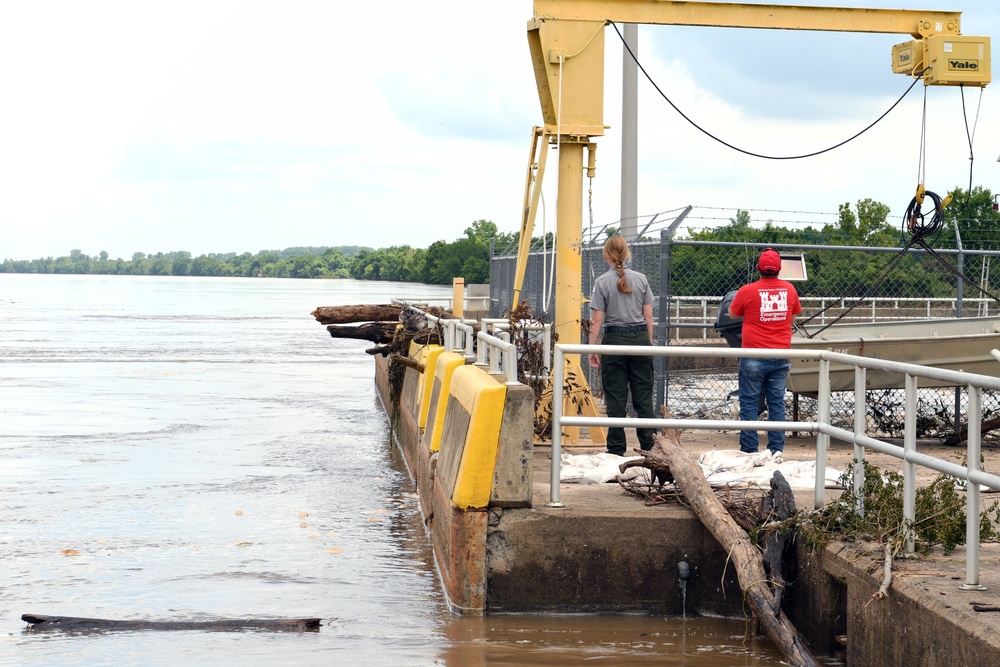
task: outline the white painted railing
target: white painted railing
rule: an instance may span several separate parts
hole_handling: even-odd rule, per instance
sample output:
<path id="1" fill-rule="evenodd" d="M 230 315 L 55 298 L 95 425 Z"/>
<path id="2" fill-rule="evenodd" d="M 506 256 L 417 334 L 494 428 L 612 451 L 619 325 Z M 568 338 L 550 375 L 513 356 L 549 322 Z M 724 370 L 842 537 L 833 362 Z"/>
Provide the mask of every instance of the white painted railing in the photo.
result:
<path id="1" fill-rule="evenodd" d="M 553 385 L 552 459 L 549 507 L 563 507 L 560 497 L 562 426 L 588 427 L 660 428 L 714 430 L 800 431 L 816 433 L 816 477 L 814 505 L 818 510 L 825 502 L 825 471 L 830 437 L 853 444 L 858 465 L 854 466 L 853 488 L 859 493 L 864 481 L 863 461 L 866 448 L 903 460 L 903 514 L 908 526 L 912 526 L 915 518 L 916 466 L 920 465 L 967 482 L 966 499 L 966 579 L 962 590 L 983 590 L 979 583 L 980 485 L 1000 491 L 1000 477 L 980 469 L 982 394 L 983 389 L 1000 391 L 1000 378 L 830 352 L 723 348 L 656 347 L 556 344 L 553 377 L 565 377 L 565 355 L 609 354 L 634 356 L 753 358 L 789 358 L 818 361 L 819 383 L 817 421 L 813 422 L 584 417 L 563 415 L 563 383 Z M 968 392 L 968 411 L 967 466 L 960 466 L 916 451 L 917 380 L 920 376 L 966 387 Z M 905 375 L 905 400 L 904 443 L 902 447 L 866 436 L 865 401 L 866 373 L 868 369 L 887 370 Z M 857 398 L 853 432 L 832 426 L 829 375 L 831 362 L 854 366 Z M 907 551 L 914 552 L 913 534 L 907 534 Z M 854 510 L 863 514 L 865 508 L 858 506 Z"/>
<path id="2" fill-rule="evenodd" d="M 475 321 L 443 318 L 432 315 L 407 302 L 393 301 L 419 311 L 432 324 L 442 327 L 442 345 L 446 351 L 460 351 L 466 357 L 466 363 L 475 363 L 486 368 L 490 374 L 506 374 L 508 384 L 517 383 L 517 359 L 516 346 L 509 341 L 483 331 L 476 333 L 474 327 Z"/>
<path id="3" fill-rule="evenodd" d="M 840 321 L 845 323 L 916 319 L 928 319 L 936 317 L 955 317 L 957 301 L 953 298 L 925 298 L 871 297 L 864 300 L 864 304 L 852 309 L 851 313 Z M 671 328 L 675 330 L 683 327 L 704 329 L 699 338 L 708 340 L 710 327 L 715 323 L 722 296 L 692 296 L 672 296 L 669 301 Z M 815 319 L 814 324 L 821 326 L 831 321 L 853 302 L 852 298 L 826 297 L 800 297 L 805 313 L 818 312 L 824 313 Z M 990 316 L 990 307 L 996 301 L 986 298 L 964 298 L 963 303 L 965 314 L 973 313 L 978 316 Z M 825 312 L 832 305 L 832 312 Z"/>
<path id="4" fill-rule="evenodd" d="M 507 375 L 507 384 L 514 384 L 518 382 L 517 375 L 517 355 L 516 346 L 510 342 L 482 331 L 477 333 L 477 364 L 486 367 L 490 374 L 502 373 Z"/>
<path id="5" fill-rule="evenodd" d="M 517 327 L 528 334 L 529 339 L 540 339 L 542 344 L 542 359 L 548 361 L 551 357 L 551 323 L 542 323 L 536 320 L 520 320 Z M 509 341 L 510 320 L 505 318 L 484 318 L 479 321 L 483 328 L 488 332 Z M 540 370 L 543 377 L 547 378 L 549 370 L 547 366 Z M 537 376 L 529 376 L 529 379 L 537 379 Z"/>

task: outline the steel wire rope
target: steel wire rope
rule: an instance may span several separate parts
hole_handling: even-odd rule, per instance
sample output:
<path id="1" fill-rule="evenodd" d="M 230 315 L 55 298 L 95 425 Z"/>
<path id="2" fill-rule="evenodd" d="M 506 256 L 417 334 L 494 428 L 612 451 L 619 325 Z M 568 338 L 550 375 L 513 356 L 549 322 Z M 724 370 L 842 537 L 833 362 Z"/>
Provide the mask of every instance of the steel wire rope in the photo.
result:
<path id="1" fill-rule="evenodd" d="M 894 254 L 892 258 L 875 280 L 871 280 L 863 292 L 848 307 L 847 302 L 848 297 L 843 297 L 835 300 L 809 317 L 799 323 L 792 324 L 799 329 L 806 338 L 812 338 L 841 320 L 855 308 L 869 298 L 875 287 L 881 285 L 884 278 L 901 260 L 912 246 L 917 243 L 919 237 L 913 236 L 899 252 Z M 845 306 L 844 310 L 832 320 L 816 331 L 811 333 L 805 330 L 805 325 L 837 305 L 841 304 Z"/>
<path id="2" fill-rule="evenodd" d="M 699 125 L 682 111 L 660 88 L 639 61 L 628 45 L 623 36 L 614 22 L 608 21 L 615 29 L 625 48 L 643 74 L 664 100 L 683 118 L 692 126 L 713 140 L 731 149 L 749 156 L 772 160 L 789 160 L 809 158 L 829 152 L 846 144 L 859 137 L 884 119 L 907 95 L 921 79 L 916 78 L 905 91 L 885 112 L 869 125 L 854 135 L 832 146 L 816 151 L 799 155 L 775 156 L 756 153 L 736 146 L 716 136 Z"/>
<path id="3" fill-rule="evenodd" d="M 929 244 L 921 237 L 916 237 L 915 243 L 919 245 L 940 263 L 947 271 L 966 283 L 970 284 L 981 294 L 995 301 L 1000 302 L 1000 296 L 994 294 L 982 287 L 974 283 L 970 283 L 964 275 L 955 267 L 935 251 L 933 247 Z"/>
<path id="4" fill-rule="evenodd" d="M 542 287 L 541 302 L 542 316 L 547 318 L 552 295 L 552 291 L 546 289 L 546 284 L 548 280 L 546 259 L 547 255 L 547 240 L 546 219 L 543 213 L 542 254 Z M 559 54 L 559 81 L 557 101 L 558 106 L 557 117 L 556 146 L 557 154 L 561 156 L 561 122 L 564 54 Z M 557 198 L 557 231 L 558 229 L 558 196 Z M 555 274 L 554 267 L 552 273 L 553 279 Z M 555 245 L 555 234 L 552 244 Z M 543 144 L 543 150 L 548 149 Z M 555 246 L 552 251 L 555 252 Z"/>
<path id="5" fill-rule="evenodd" d="M 980 294 L 1000 303 L 1000 296 L 994 294 L 981 285 L 969 281 L 966 276 L 937 252 L 927 240 L 927 236 L 936 234 L 941 231 L 940 227 L 928 233 L 918 227 L 912 238 L 912 242 L 920 246 L 950 273 L 966 284 L 971 284 Z M 982 90 L 975 120 L 970 131 L 964 95 L 964 86 L 960 86 L 964 121 L 969 146 L 970 156 L 969 189 L 960 214 L 956 215 L 956 222 L 963 219 L 971 202 L 973 180 L 974 150 L 974 138 L 978 122 L 979 108 L 981 108 Z M 932 197 L 935 204 L 935 218 L 943 228 L 943 206 L 939 197 L 930 191 L 925 194 Z M 910 207 L 915 206 L 912 200 Z"/>
<path id="6" fill-rule="evenodd" d="M 544 191 L 539 183 L 542 218 L 542 295 L 541 293 L 542 316 L 547 317 L 550 304 L 551 306 L 552 286 L 554 282 L 555 271 L 550 273 L 548 288 L 546 285 L 546 276 L 548 272 L 547 265 L 548 252 L 547 247 L 547 209 L 545 201 Z M 543 145 L 543 150 L 547 150 L 548 147 Z M 552 253 L 554 256 L 555 248 L 553 247 Z"/>
<path id="7" fill-rule="evenodd" d="M 980 87 L 980 96 L 975 118 L 970 132 L 964 92 L 964 84 L 959 85 L 961 97 L 963 116 L 969 148 L 969 159 L 970 163 L 969 174 L 969 188 L 968 192 L 969 200 L 971 200 L 973 180 L 974 151 L 973 149 L 975 133 L 978 125 L 978 121 L 984 89 Z"/>

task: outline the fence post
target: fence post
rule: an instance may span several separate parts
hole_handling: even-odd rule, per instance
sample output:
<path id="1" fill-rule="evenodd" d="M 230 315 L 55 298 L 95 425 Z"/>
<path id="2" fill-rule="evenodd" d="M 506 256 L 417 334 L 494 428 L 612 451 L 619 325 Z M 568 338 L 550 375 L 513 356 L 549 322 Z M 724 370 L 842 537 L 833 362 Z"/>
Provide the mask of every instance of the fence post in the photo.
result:
<path id="1" fill-rule="evenodd" d="M 854 446 L 854 456 L 856 460 L 853 473 L 853 488 L 856 500 L 855 513 L 863 517 L 865 512 L 863 490 L 865 478 L 864 460 L 865 452 L 864 446 L 859 444 L 857 439 L 866 435 L 866 375 L 867 369 L 860 366 L 855 366 L 855 393 L 854 430 L 855 439 Z"/>
<path id="2" fill-rule="evenodd" d="M 966 509 L 966 581 L 959 589 L 969 591 L 982 591 L 987 589 L 979 583 L 980 531 L 980 485 L 968 479 L 966 491 L 967 502 Z M 967 461 L 966 466 L 969 471 L 980 471 L 982 402 L 982 389 L 969 385 L 968 390 L 968 428 Z"/>
<path id="3" fill-rule="evenodd" d="M 550 490 L 550 502 L 545 506 L 555 508 L 561 508 L 566 507 L 560 501 L 561 463 L 561 426 L 563 399 L 564 355 L 561 348 L 558 344 L 555 348 L 552 388 L 551 459 Z"/>
<path id="4" fill-rule="evenodd" d="M 670 273 L 671 269 L 672 236 L 673 230 L 669 228 L 660 231 L 660 279 L 658 299 L 657 334 L 658 345 L 669 345 L 669 298 L 671 277 Z M 656 394 L 657 406 L 667 406 L 667 388 L 669 381 L 668 359 L 664 357 L 656 357 L 655 374 Z"/>
<path id="5" fill-rule="evenodd" d="M 906 526 L 906 553 L 913 553 L 915 549 L 913 527 L 915 516 L 916 477 L 916 463 L 907 460 L 908 455 L 916 452 L 917 378 L 907 372 L 905 376 L 904 423 L 904 451 L 903 474 L 904 481 L 903 496 L 903 519 Z"/>
<path id="6" fill-rule="evenodd" d="M 816 452 L 816 475 L 814 501 L 814 509 L 822 509 L 825 499 L 825 472 L 829 435 L 823 431 L 822 427 L 831 425 L 831 400 L 829 382 L 830 363 L 826 358 L 821 358 L 818 363 L 819 382 L 817 404 L 817 419 L 821 429 L 817 429 Z"/>

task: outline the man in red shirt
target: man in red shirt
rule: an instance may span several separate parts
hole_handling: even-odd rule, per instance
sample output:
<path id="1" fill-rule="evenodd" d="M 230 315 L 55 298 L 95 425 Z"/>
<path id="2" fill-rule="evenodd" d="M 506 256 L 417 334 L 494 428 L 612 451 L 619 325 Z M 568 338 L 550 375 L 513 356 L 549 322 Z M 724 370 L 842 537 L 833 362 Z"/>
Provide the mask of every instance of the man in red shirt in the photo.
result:
<path id="1" fill-rule="evenodd" d="M 739 289 L 730 306 L 730 318 L 742 318 L 742 348 L 790 349 L 793 319 L 802 310 L 797 292 L 792 284 L 777 277 L 781 268 L 780 254 L 769 248 L 761 253 L 758 263 L 760 279 Z M 740 419 L 744 421 L 758 420 L 758 400 L 763 390 L 766 401 L 769 421 L 785 421 L 784 397 L 790 362 L 786 359 L 767 359 L 741 358 L 739 368 L 739 385 Z M 757 452 L 759 447 L 758 432 L 745 430 L 740 433 L 740 450 L 749 453 Z M 784 431 L 768 431 L 768 449 L 773 457 L 779 457 L 784 447 Z"/>

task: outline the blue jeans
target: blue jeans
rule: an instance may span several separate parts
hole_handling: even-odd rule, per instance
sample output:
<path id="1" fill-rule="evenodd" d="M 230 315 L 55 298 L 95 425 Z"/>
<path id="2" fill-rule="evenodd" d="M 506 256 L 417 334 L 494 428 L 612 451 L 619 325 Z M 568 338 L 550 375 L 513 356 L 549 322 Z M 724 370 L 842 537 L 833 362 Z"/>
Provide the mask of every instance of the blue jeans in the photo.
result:
<path id="1" fill-rule="evenodd" d="M 739 368 L 739 385 L 740 421 L 758 421 L 758 400 L 763 391 L 766 401 L 769 421 L 785 421 L 784 397 L 786 389 L 786 379 L 791 363 L 786 359 L 741 358 Z M 758 432 L 745 430 L 740 432 L 740 450 L 749 453 L 758 451 Z M 783 452 L 784 431 L 768 431 L 768 449 L 773 452 Z"/>

